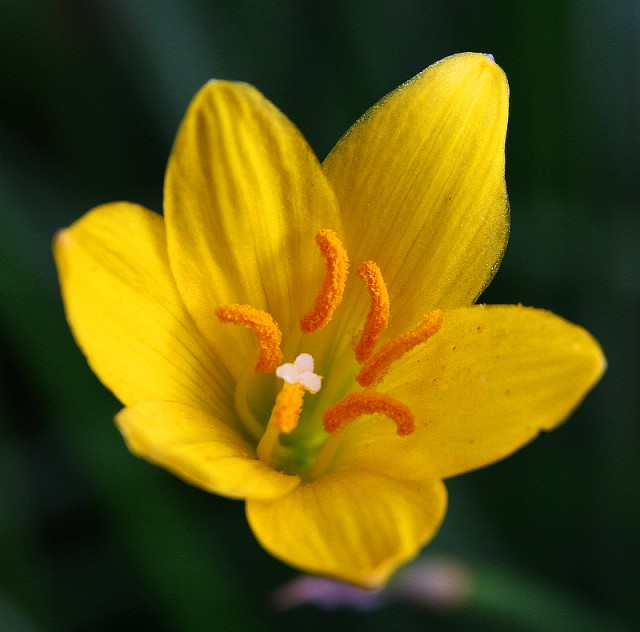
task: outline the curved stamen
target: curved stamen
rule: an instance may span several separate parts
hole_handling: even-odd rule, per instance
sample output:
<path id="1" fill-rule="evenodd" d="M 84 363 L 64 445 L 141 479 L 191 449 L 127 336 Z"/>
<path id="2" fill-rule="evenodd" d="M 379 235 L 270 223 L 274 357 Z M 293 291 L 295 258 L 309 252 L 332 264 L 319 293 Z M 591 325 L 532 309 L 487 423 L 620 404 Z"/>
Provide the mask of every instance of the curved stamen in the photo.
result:
<path id="1" fill-rule="evenodd" d="M 373 261 L 366 261 L 359 266 L 357 273 L 366 285 L 371 297 L 371 305 L 359 340 L 355 347 L 355 355 L 358 362 L 363 363 L 372 355 L 380 336 L 388 325 L 390 306 L 388 291 L 379 267 Z"/>
<path id="2" fill-rule="evenodd" d="M 415 431 L 415 422 L 412 412 L 405 404 L 386 394 L 365 391 L 365 392 L 351 392 L 344 398 L 325 410 L 323 417 L 323 423 L 326 431 L 332 433 L 344 428 L 350 423 L 362 415 L 380 413 L 391 419 L 396 424 L 398 436 L 407 436 Z"/>
<path id="3" fill-rule="evenodd" d="M 316 242 L 324 258 L 327 271 L 322 287 L 316 299 L 314 306 L 300 321 L 300 328 L 305 333 L 313 333 L 325 326 L 331 319 L 335 310 L 341 302 L 346 283 L 348 268 L 348 257 L 343 245 L 336 233 L 328 229 L 322 229 L 316 235 Z"/>
<path id="4" fill-rule="evenodd" d="M 242 325 L 250 328 L 254 331 L 259 347 L 259 356 L 254 371 L 268 373 L 276 370 L 282 359 L 282 354 L 280 347 L 282 335 L 278 326 L 270 314 L 248 305 L 220 305 L 215 311 L 216 315 L 222 322 Z"/>
<path id="5" fill-rule="evenodd" d="M 383 379 L 391 364 L 419 344 L 425 342 L 440 329 L 442 322 L 442 310 L 434 310 L 425 315 L 420 325 L 407 333 L 388 340 L 381 346 L 380 350 L 370 357 L 363 365 L 356 379 L 361 386 L 366 387 L 379 383 Z"/>

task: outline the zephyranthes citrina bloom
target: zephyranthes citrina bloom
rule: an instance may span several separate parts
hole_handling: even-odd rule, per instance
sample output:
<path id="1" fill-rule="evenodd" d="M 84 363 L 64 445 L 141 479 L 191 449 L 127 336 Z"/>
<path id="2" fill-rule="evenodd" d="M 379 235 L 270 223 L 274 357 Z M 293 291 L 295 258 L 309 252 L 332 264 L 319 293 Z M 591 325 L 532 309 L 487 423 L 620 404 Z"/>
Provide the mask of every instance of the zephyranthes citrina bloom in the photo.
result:
<path id="1" fill-rule="evenodd" d="M 246 501 L 246 518 L 264 549 L 295 567 L 372 588 L 383 585 L 398 566 L 413 558 L 438 529 L 447 507 L 444 479 L 498 461 L 563 420 L 599 379 L 606 365 L 599 345 L 586 331 L 546 311 L 518 306 L 473 305 L 499 265 L 508 235 L 508 206 L 504 176 L 504 147 L 508 113 L 508 87 L 505 75 L 490 55 L 466 53 L 436 63 L 377 103 L 349 130 L 321 164 L 293 124 L 253 86 L 212 80 L 196 94 L 180 127 L 166 172 L 163 216 L 126 201 L 100 205 L 55 237 L 55 253 L 68 321 L 94 372 L 125 406 L 115 419 L 131 451 L 210 492 Z"/>

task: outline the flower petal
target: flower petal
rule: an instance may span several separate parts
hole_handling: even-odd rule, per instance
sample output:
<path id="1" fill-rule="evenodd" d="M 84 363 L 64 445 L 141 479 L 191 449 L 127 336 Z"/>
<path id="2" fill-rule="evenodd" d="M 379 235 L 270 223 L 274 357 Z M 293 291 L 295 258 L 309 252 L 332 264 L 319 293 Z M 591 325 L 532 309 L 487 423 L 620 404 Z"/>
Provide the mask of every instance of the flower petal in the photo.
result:
<path id="1" fill-rule="evenodd" d="M 242 438 L 240 434 L 226 426 L 210 414 L 178 403 L 158 401 L 144 401 L 123 410 L 116 416 L 116 421 L 127 442 L 129 448 L 133 453 L 167 469 L 192 484 L 214 493 L 233 498 L 245 498 L 272 499 L 289 492 L 299 484 L 299 477 L 278 472 L 256 458 L 254 448 Z"/>
<path id="2" fill-rule="evenodd" d="M 394 335 L 414 326 L 425 312 L 434 308 L 447 309 L 471 304 L 492 278 L 505 248 L 508 231 L 508 209 L 504 175 L 504 147 L 508 114 L 508 86 L 503 71 L 485 55 L 466 53 L 447 58 L 431 66 L 372 107 L 342 138 L 323 163 L 323 168 L 336 193 L 342 211 L 346 244 L 353 262 L 372 260 L 379 265 L 388 287 L 392 314 L 388 334 Z"/>
<path id="3" fill-rule="evenodd" d="M 163 399 L 192 404 L 225 418 L 232 414 L 229 378 L 207 348 L 198 330 L 190 318 L 178 294 L 168 265 L 163 222 L 160 216 L 137 205 L 126 203 L 114 203 L 95 208 L 55 237 L 54 250 L 67 317 L 77 341 L 87 357 L 92 368 L 108 388 L 127 406 L 143 399 Z"/>
<path id="4" fill-rule="evenodd" d="M 446 491 L 441 481 L 432 480 L 408 482 L 353 468 L 336 468 L 312 483 L 300 485 L 290 494 L 269 502 L 247 500 L 247 517 L 257 539 L 266 550 L 280 559 L 307 572 L 330 576 L 368 588 L 375 588 L 384 584 L 397 567 L 414 557 L 422 546 L 435 534 L 444 515 L 446 504 Z"/>
<path id="5" fill-rule="evenodd" d="M 428 341 L 397 362 L 381 385 L 381 389 L 406 403 L 416 415 L 418 430 L 406 439 L 418 453 L 427 454 L 441 477 L 448 477 L 481 467 L 503 458 L 531 440 L 542 430 L 550 430 L 563 421 L 601 377 L 606 365 L 600 346 L 587 331 L 549 312 L 520 306 L 478 306 L 445 312 L 441 330 Z"/>
<path id="6" fill-rule="evenodd" d="M 244 369 L 255 351 L 255 342 L 247 329 L 218 324 L 212 311 L 220 304 L 248 304 L 271 313 L 284 333 L 297 328 L 300 317 L 311 308 L 325 274 L 323 259 L 316 249 L 314 236 L 322 228 L 341 229 L 335 197 L 314 154 L 293 124 L 255 89 L 248 85 L 215 81 L 206 85 L 194 98 L 180 128 L 168 166 L 165 183 L 165 214 L 170 262 L 181 294 L 200 329 L 215 348 L 235 350 L 225 355 L 225 360 L 236 374 Z"/>
<path id="7" fill-rule="evenodd" d="M 442 478 L 438 465 L 431 457 L 429 449 L 425 449 L 421 443 L 415 441 L 416 434 L 401 436 L 397 434 L 397 429 L 392 420 L 381 414 L 368 414 L 357 418 L 347 427 L 331 438 L 325 449 L 320 455 L 318 460 L 324 469 L 339 467 L 349 467 L 407 480 L 432 480 Z M 337 443 L 331 445 L 332 440 Z"/>

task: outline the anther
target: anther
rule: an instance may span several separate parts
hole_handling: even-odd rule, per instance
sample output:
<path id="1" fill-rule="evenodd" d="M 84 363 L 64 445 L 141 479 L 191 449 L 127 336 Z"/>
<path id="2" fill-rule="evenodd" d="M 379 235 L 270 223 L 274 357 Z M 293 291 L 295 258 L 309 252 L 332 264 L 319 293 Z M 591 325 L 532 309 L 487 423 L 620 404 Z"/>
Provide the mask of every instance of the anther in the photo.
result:
<path id="1" fill-rule="evenodd" d="M 380 413 L 384 415 L 393 421 L 396 425 L 398 435 L 405 436 L 415 432 L 415 422 L 412 412 L 405 404 L 386 394 L 365 391 L 363 392 L 351 392 L 344 398 L 325 410 L 323 417 L 324 428 L 327 432 L 332 433 L 342 429 L 359 417 L 363 415 Z"/>
<path id="2" fill-rule="evenodd" d="M 388 325 L 390 305 L 388 291 L 379 267 L 373 261 L 366 261 L 359 266 L 357 273 L 366 285 L 371 297 L 371 305 L 359 340 L 355 347 L 355 355 L 358 362 L 363 363 L 372 355 L 380 336 Z"/>
<path id="3" fill-rule="evenodd" d="M 242 325 L 252 329 L 258 342 L 259 354 L 254 371 L 267 373 L 275 370 L 282 360 L 282 354 L 280 347 L 282 335 L 278 326 L 270 314 L 248 305 L 220 305 L 215 311 L 216 315 L 222 322 Z"/>
<path id="4" fill-rule="evenodd" d="M 272 420 L 279 432 L 286 434 L 290 433 L 297 427 L 302 410 L 304 391 L 304 387 L 300 384 L 295 384 L 285 383 L 277 397 L 272 412 Z"/>
<path id="5" fill-rule="evenodd" d="M 379 383 L 383 379 L 391 364 L 419 344 L 424 343 L 440 329 L 442 322 L 442 310 L 434 310 L 425 315 L 420 325 L 407 333 L 385 341 L 379 350 L 364 363 L 356 379 L 361 386 L 366 387 Z"/>
<path id="6" fill-rule="evenodd" d="M 300 328 L 305 333 L 313 333 L 325 326 L 331 319 L 335 310 L 341 302 L 346 283 L 348 268 L 348 257 L 345 249 L 336 233 L 328 229 L 322 229 L 316 235 L 316 242 L 324 259 L 327 270 L 323 285 L 317 297 L 313 308 L 300 320 Z"/>

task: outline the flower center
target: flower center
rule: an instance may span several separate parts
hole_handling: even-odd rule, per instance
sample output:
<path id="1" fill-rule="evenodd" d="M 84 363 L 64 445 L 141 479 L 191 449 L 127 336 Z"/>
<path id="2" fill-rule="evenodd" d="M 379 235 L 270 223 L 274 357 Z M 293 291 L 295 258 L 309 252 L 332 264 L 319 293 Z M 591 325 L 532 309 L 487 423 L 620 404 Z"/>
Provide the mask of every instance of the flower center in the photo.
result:
<path id="1" fill-rule="evenodd" d="M 398 436 L 407 436 L 415 431 L 416 425 L 413 413 L 406 405 L 389 395 L 369 390 L 353 391 L 335 399 L 323 411 L 321 437 L 310 445 L 298 446 L 297 458 L 291 458 L 296 451 L 293 436 L 300 423 L 305 393 L 316 394 L 320 391 L 323 377 L 315 373 L 314 359 L 309 353 L 302 353 L 291 363 L 282 363 L 282 334 L 271 314 L 247 305 L 221 305 L 214 311 L 221 322 L 245 326 L 253 330 L 259 351 L 253 371 L 261 373 L 275 373 L 284 383 L 273 404 L 270 417 L 256 448 L 258 458 L 278 469 L 314 478 L 328 468 L 346 427 L 361 416 L 380 414 L 395 423 Z M 372 261 L 366 261 L 356 270 L 370 294 L 370 307 L 361 333 L 354 347 L 355 358 L 361 367 L 354 380 L 365 389 L 379 385 L 392 365 L 411 349 L 425 342 L 441 328 L 443 313 L 439 310 L 429 311 L 415 328 L 404 334 L 379 342 L 389 322 L 390 300 L 380 267 Z M 314 334 L 326 326 L 332 319 L 342 300 L 346 286 L 349 266 L 347 252 L 335 231 L 325 229 L 316 233 L 316 242 L 323 258 L 326 271 L 324 281 L 311 310 L 300 319 L 300 330 L 306 334 Z"/>

